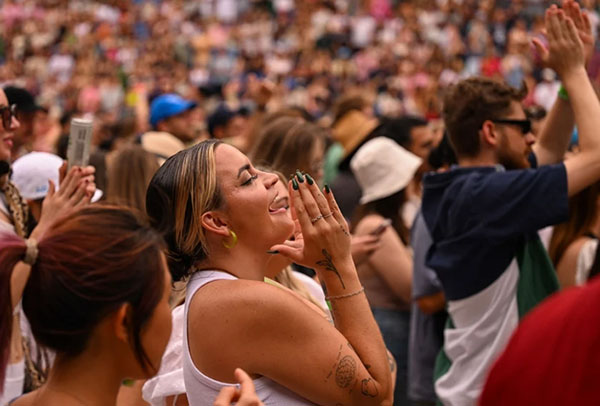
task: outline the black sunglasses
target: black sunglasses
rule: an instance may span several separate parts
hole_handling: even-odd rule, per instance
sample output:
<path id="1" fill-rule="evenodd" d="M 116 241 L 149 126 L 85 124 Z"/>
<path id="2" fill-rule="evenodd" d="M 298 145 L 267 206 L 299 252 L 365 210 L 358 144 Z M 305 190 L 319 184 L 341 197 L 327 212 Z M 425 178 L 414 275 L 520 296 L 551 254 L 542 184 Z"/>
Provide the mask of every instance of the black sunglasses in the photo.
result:
<path id="1" fill-rule="evenodd" d="M 524 136 L 531 132 L 532 125 L 531 124 L 531 120 L 527 119 L 522 120 L 510 119 L 493 119 L 492 122 L 500 124 L 504 124 L 518 126 Z"/>
<path id="2" fill-rule="evenodd" d="M 0 107 L 0 115 L 2 120 L 2 124 L 5 131 L 10 131 L 12 126 L 12 118 L 17 116 L 16 115 L 17 109 L 17 104 L 13 104 L 9 106 L 4 106 Z"/>

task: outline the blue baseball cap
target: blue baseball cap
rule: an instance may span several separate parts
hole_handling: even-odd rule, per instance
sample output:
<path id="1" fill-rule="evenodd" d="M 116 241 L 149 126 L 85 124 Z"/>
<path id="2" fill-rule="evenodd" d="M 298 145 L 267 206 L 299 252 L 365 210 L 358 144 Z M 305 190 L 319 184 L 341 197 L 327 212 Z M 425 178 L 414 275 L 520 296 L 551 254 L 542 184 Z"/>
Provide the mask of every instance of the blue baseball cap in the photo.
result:
<path id="1" fill-rule="evenodd" d="M 196 103 L 192 101 L 183 99 L 182 97 L 177 94 L 164 94 L 155 98 L 150 105 L 150 122 L 152 126 L 156 126 L 161 121 L 179 114 L 196 107 Z"/>

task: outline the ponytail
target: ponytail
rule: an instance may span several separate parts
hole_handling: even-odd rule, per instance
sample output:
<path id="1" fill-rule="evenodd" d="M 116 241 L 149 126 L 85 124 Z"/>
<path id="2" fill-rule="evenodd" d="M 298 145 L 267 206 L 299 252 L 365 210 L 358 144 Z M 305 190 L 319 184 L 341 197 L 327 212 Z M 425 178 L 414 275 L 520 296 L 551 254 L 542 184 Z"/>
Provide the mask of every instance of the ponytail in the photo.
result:
<path id="1" fill-rule="evenodd" d="M 6 369 L 10 353 L 10 342 L 12 333 L 13 321 L 13 309 L 11 286 L 11 280 L 14 269 L 18 262 L 23 260 L 27 251 L 27 246 L 24 240 L 13 234 L 0 234 L 0 285 L 2 290 L 0 293 L 0 356 L 0 393 L 4 393 L 4 385 Z"/>

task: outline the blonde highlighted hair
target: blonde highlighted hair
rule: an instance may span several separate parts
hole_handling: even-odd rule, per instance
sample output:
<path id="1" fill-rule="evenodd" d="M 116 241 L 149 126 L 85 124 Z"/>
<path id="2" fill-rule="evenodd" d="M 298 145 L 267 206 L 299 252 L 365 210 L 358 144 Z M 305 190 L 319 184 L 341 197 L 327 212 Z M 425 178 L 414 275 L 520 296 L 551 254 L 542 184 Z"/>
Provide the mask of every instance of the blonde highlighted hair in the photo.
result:
<path id="1" fill-rule="evenodd" d="M 217 140 L 207 140 L 174 155 L 165 162 L 152 179 L 148 188 L 146 202 L 147 213 L 153 226 L 163 234 L 168 246 L 168 262 L 174 280 L 181 280 L 193 271 L 194 262 L 204 260 L 208 255 L 206 234 L 199 220 L 204 213 L 221 207 L 224 202 L 217 183 L 215 149 L 221 142 Z"/>

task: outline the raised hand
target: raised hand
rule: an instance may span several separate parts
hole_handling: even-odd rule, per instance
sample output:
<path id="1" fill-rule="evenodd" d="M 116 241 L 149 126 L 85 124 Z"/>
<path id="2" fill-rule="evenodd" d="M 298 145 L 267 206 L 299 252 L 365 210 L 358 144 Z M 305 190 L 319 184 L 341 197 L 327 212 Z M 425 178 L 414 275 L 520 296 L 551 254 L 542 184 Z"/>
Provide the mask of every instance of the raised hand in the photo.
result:
<path id="1" fill-rule="evenodd" d="M 548 48 L 545 47 L 539 39 L 533 39 L 533 42 L 539 53 L 544 64 L 557 72 L 562 79 L 571 72 L 581 68 L 585 68 L 584 45 L 578 34 L 578 31 L 572 18 L 567 16 L 564 11 L 553 5 L 546 11 L 545 22 L 548 40 Z"/>
<path id="2" fill-rule="evenodd" d="M 56 218 L 66 214 L 73 209 L 89 203 L 96 189 L 94 178 L 95 169 L 90 166 L 83 168 L 74 166 L 67 172 L 67 165 L 66 161 L 59 170 L 60 188 L 56 191 L 56 186 L 51 180 L 48 193 L 45 198 L 42 204 L 42 210 L 40 220 L 37 226 L 32 233 L 32 236 L 39 238 Z"/>
<path id="3" fill-rule="evenodd" d="M 338 280 L 341 287 L 345 290 L 345 284 L 343 276 L 339 270 L 344 265 L 352 263 L 350 248 L 350 236 L 347 224 L 339 209 L 331 192 L 327 189 L 323 194 L 310 176 L 298 173 L 290 182 L 291 210 L 301 228 L 302 240 L 290 241 L 276 245 L 270 248 L 299 264 L 315 269 L 321 279 Z"/>
<path id="4" fill-rule="evenodd" d="M 563 8 L 565 15 L 573 20 L 579 36 L 584 46 L 584 51 L 586 66 L 590 62 L 595 50 L 595 40 L 593 33 L 592 26 L 588 15 L 586 12 L 582 11 L 580 6 L 575 0 L 563 0 Z"/>

